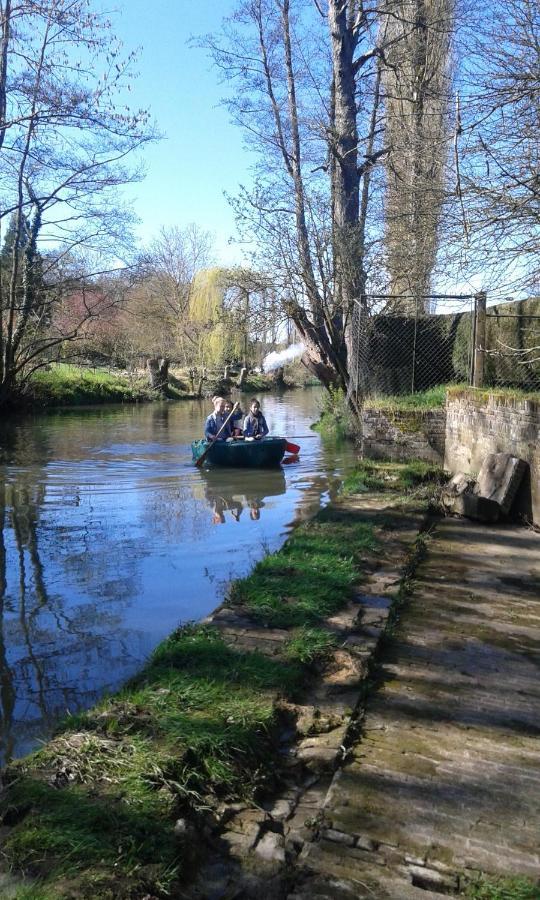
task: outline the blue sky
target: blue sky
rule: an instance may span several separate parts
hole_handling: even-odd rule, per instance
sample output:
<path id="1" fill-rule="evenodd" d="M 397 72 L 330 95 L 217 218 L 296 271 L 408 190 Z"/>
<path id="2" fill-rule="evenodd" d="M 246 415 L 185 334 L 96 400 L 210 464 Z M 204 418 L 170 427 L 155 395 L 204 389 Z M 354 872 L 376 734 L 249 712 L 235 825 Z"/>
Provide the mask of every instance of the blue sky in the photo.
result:
<path id="1" fill-rule="evenodd" d="M 233 214 L 223 195 L 223 191 L 234 192 L 238 184 L 249 179 L 249 154 L 243 148 L 241 131 L 229 123 L 227 111 L 218 104 L 226 89 L 219 82 L 219 75 L 204 50 L 188 46 L 189 37 L 217 31 L 222 18 L 236 5 L 234 0 L 128 0 L 119 0 L 110 16 L 126 50 L 141 47 L 137 68 L 140 74 L 132 86 L 129 100 L 130 106 L 149 108 L 165 138 L 156 145 L 145 149 L 144 156 L 147 174 L 143 182 L 130 189 L 135 210 L 141 221 L 137 231 L 142 241 L 146 241 L 156 233 L 161 225 L 180 225 L 195 222 L 215 235 L 218 261 L 228 263 L 241 261 L 241 249 L 228 246 L 228 239 L 234 232 Z"/>

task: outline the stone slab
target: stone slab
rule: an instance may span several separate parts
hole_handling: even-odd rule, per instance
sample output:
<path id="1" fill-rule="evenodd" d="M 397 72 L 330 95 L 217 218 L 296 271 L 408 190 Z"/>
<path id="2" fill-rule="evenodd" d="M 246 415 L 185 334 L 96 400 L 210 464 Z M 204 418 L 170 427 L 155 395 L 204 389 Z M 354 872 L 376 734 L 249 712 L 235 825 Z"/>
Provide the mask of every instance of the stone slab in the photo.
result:
<path id="1" fill-rule="evenodd" d="M 463 493 L 456 496 L 452 501 L 449 507 L 452 512 L 457 515 L 487 523 L 495 523 L 500 519 L 501 509 L 497 501 L 474 494 Z"/>
<path id="2" fill-rule="evenodd" d="M 514 500 L 527 468 L 527 463 L 523 460 L 508 453 L 493 453 L 486 456 L 478 476 L 475 492 L 478 496 L 496 501 L 505 515 L 509 514 Z"/>

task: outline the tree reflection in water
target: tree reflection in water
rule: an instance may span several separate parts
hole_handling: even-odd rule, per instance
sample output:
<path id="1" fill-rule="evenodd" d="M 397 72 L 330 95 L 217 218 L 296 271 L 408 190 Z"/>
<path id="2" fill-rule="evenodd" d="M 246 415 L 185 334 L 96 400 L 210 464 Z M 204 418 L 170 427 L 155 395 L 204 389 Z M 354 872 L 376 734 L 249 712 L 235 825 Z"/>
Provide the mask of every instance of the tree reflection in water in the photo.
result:
<path id="1" fill-rule="evenodd" d="M 34 467 L 18 474 L 16 485 L 0 480 L 0 763 L 33 747 L 35 740 L 51 733 L 60 716 L 91 704 L 108 688 L 106 683 L 96 683 L 96 663 L 111 687 L 116 685 L 112 675 L 124 670 L 129 655 L 125 629 L 121 629 L 122 611 L 133 591 L 132 579 L 125 572 L 126 560 L 123 564 L 123 591 L 115 578 L 114 605 L 103 586 L 107 584 L 107 573 L 118 564 L 109 552 L 97 551 L 95 547 L 109 547 L 106 532 L 99 537 L 82 529 L 77 540 L 77 552 L 73 556 L 73 534 L 69 535 L 71 552 L 62 547 L 62 527 L 57 528 L 55 518 L 46 515 L 47 484 L 43 468 Z M 85 588 L 84 603 L 54 592 L 55 568 L 68 565 Z M 102 574 L 101 589 L 94 598 L 89 598 L 90 574 L 98 565 Z M 63 499 L 63 515 L 69 502 L 76 505 L 81 500 L 74 496 Z"/>

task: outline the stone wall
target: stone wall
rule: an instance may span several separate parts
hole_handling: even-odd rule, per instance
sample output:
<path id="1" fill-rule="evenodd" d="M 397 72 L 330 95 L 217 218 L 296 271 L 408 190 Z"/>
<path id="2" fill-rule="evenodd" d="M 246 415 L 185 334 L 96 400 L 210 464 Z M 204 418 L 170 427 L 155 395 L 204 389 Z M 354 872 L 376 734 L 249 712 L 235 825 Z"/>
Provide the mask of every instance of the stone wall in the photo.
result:
<path id="1" fill-rule="evenodd" d="M 478 473 L 486 455 L 495 452 L 507 452 L 528 461 L 530 469 L 517 501 L 519 510 L 528 518 L 540 524 L 540 401 L 511 398 L 464 390 L 458 394 L 452 393 L 447 399 L 444 463 L 446 469 L 453 473 L 461 471 L 470 474 Z"/>
<path id="2" fill-rule="evenodd" d="M 365 408 L 363 416 L 363 452 L 366 457 L 377 459 L 390 459 L 396 461 L 406 461 L 410 459 L 420 459 L 442 465 L 444 457 L 445 435 L 445 409 L 440 409 L 421 411 L 399 411 Z"/>

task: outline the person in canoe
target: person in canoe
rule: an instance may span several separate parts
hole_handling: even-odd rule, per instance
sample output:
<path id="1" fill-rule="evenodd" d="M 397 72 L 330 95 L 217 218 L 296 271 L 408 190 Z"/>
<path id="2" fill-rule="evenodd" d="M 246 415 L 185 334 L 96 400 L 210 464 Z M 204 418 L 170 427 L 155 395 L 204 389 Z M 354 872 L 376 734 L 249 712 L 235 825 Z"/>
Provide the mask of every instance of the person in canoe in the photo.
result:
<path id="1" fill-rule="evenodd" d="M 217 436 L 226 420 L 225 409 L 225 403 L 222 397 L 216 396 L 213 400 L 214 411 L 206 419 L 204 431 L 204 436 L 207 441 L 224 440 L 230 436 L 228 426 L 222 430 L 218 438 Z"/>
<path id="2" fill-rule="evenodd" d="M 250 404 L 250 411 L 244 420 L 243 429 L 243 433 L 246 438 L 251 438 L 260 439 L 266 436 L 269 431 L 265 418 L 261 410 L 259 401 L 254 397 Z"/>
<path id="3" fill-rule="evenodd" d="M 228 425 L 228 437 L 238 437 L 242 435 L 241 419 L 245 416 L 239 405 L 230 418 Z M 225 408 L 224 412 L 225 418 L 228 418 L 231 414 L 233 410 L 233 402 L 229 399 L 225 399 Z"/>

